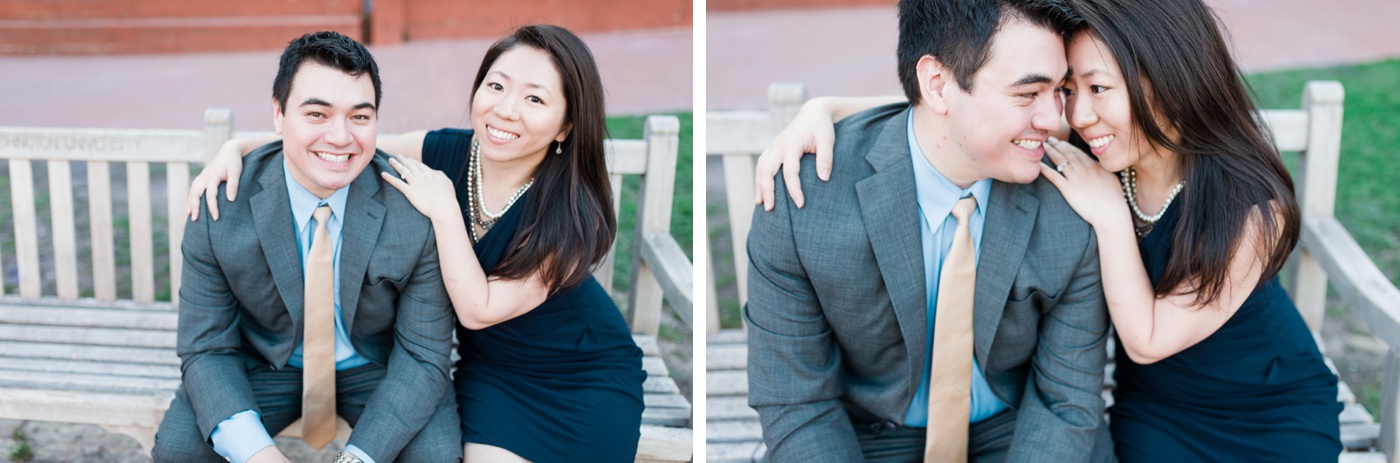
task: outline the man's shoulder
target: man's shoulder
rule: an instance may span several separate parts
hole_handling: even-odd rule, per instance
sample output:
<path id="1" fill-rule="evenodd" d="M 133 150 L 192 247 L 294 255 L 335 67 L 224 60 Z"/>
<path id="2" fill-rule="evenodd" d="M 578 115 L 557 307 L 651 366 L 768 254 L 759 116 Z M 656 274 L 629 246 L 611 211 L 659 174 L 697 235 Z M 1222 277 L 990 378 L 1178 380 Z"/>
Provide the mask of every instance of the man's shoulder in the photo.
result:
<path id="1" fill-rule="evenodd" d="M 403 193 L 388 183 L 381 177 L 380 172 L 388 172 L 392 175 L 396 175 L 396 171 L 389 164 L 390 155 L 382 150 L 377 150 L 372 160 L 365 168 L 357 182 L 374 182 L 378 187 L 373 196 L 384 206 L 386 217 L 384 223 L 384 230 L 393 229 L 395 234 L 401 234 L 407 232 L 420 232 L 425 235 L 431 228 L 431 222 L 416 209 Z M 347 209 L 355 208 L 356 204 L 347 204 Z"/>
<path id="2" fill-rule="evenodd" d="M 895 118 L 906 117 L 910 106 L 908 102 L 901 102 L 876 107 L 859 112 L 839 121 L 835 126 L 836 140 L 839 146 L 842 142 L 843 138 L 849 141 L 853 139 L 868 140 L 873 140 L 886 125 L 892 123 Z"/>

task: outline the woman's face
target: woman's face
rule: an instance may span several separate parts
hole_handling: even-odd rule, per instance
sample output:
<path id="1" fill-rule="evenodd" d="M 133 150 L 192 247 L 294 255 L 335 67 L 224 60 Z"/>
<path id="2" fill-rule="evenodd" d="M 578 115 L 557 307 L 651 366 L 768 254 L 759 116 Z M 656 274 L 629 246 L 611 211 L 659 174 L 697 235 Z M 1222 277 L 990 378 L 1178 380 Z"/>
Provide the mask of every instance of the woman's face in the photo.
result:
<path id="1" fill-rule="evenodd" d="M 553 143 L 562 141 L 567 137 L 569 128 L 564 122 L 567 108 L 560 76 L 547 52 L 533 47 L 521 45 L 502 53 L 492 65 L 472 99 L 472 124 L 480 144 L 482 157 L 500 163 L 521 161 L 537 164 L 553 150 Z"/>
<path id="2" fill-rule="evenodd" d="M 1064 87 L 1066 116 L 1070 124 L 1088 143 L 1092 152 L 1106 170 L 1117 172 L 1135 164 L 1143 153 L 1150 152 L 1151 146 L 1135 125 L 1131 115 L 1129 94 L 1119 66 L 1109 49 L 1093 33 L 1079 32 L 1073 36 L 1067 49 L 1067 61 L 1069 65 L 1069 77 Z"/>

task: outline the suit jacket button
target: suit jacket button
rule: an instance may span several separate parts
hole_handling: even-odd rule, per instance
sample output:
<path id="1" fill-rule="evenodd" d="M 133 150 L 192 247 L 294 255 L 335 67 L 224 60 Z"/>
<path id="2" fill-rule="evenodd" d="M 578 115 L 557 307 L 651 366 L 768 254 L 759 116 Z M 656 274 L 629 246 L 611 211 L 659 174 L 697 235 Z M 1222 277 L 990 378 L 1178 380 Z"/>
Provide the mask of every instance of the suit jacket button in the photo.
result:
<path id="1" fill-rule="evenodd" d="M 887 430 L 894 431 L 900 429 L 900 425 L 898 423 L 891 421 L 886 421 L 885 426 L 889 429 Z"/>
<path id="2" fill-rule="evenodd" d="M 877 434 L 881 434 L 884 429 L 884 424 L 877 422 L 869 424 L 869 429 L 872 433 Z"/>

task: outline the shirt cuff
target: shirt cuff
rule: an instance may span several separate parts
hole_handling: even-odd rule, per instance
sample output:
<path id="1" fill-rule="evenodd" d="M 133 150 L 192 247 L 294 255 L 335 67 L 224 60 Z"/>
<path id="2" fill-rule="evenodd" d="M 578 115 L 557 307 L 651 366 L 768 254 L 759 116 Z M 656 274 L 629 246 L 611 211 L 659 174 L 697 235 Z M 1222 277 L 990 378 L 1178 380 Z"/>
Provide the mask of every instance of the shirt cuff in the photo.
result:
<path id="1" fill-rule="evenodd" d="M 275 443 L 261 422 L 259 414 L 252 410 L 246 410 L 235 414 L 218 425 L 211 435 L 214 450 L 220 455 L 234 463 L 243 463 L 259 451 Z"/>
<path id="2" fill-rule="evenodd" d="M 353 445 L 346 445 L 344 452 L 352 454 L 365 463 L 374 463 L 376 462 L 365 453 L 357 447 Z"/>

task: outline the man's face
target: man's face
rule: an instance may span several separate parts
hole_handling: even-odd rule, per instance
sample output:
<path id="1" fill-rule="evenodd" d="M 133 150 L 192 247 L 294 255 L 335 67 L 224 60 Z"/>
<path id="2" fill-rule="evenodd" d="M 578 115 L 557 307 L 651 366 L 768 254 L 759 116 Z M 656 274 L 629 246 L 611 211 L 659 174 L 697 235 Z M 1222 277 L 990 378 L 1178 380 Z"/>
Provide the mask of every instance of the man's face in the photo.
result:
<path id="1" fill-rule="evenodd" d="M 1061 102 L 1057 90 L 1067 70 L 1062 37 L 1051 30 L 1012 18 L 992 38 L 988 61 L 973 78 L 973 91 L 965 92 L 952 78 L 945 93 L 950 130 L 948 136 L 955 149 L 950 150 L 959 166 L 952 169 L 976 178 L 950 179 L 962 186 L 985 178 L 1014 183 L 1031 183 L 1039 174 L 1039 165 L 1044 152 L 1042 145 L 1045 139 L 1060 126 Z"/>
<path id="2" fill-rule="evenodd" d="M 278 133 L 282 135 L 288 171 L 299 184 L 318 197 L 325 198 L 354 180 L 373 158 L 377 133 L 377 109 L 374 104 L 374 89 L 368 74 L 354 77 L 335 69 L 311 62 L 306 62 L 301 65 L 292 82 L 285 110 L 280 110 L 274 100 L 274 124 Z"/>

